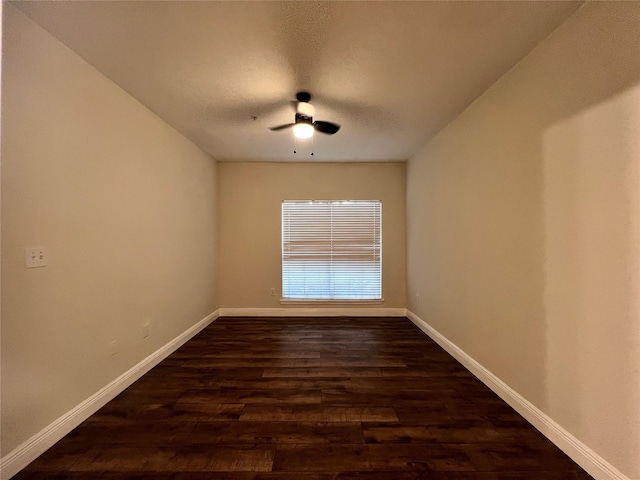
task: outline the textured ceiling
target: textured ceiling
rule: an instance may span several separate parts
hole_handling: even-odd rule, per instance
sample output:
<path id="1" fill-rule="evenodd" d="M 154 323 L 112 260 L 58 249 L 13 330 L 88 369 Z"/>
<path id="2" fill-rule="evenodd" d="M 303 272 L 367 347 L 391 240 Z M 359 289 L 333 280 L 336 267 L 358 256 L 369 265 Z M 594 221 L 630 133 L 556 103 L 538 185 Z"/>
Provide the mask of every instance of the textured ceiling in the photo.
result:
<path id="1" fill-rule="evenodd" d="M 16 2 L 18 8 L 217 160 L 313 161 L 378 161 L 407 159 L 578 8 L 578 2 L 171 2 L 60 1 L 54 2 Z M 317 119 L 341 123 L 342 129 L 334 136 L 315 134 L 312 158 L 308 141 L 300 144 L 294 156 L 292 131 L 271 132 L 267 127 L 293 121 L 292 101 L 299 90 L 311 91 Z"/>

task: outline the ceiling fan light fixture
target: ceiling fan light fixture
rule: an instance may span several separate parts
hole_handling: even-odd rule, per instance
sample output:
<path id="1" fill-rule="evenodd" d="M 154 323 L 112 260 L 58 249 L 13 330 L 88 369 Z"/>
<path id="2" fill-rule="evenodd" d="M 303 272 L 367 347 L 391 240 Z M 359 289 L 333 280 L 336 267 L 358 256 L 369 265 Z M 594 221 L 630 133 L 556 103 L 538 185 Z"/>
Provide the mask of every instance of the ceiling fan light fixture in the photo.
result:
<path id="1" fill-rule="evenodd" d="M 314 129 L 313 125 L 307 122 L 299 122 L 294 125 L 293 129 L 294 137 L 301 139 L 307 139 L 312 137 L 314 133 Z"/>

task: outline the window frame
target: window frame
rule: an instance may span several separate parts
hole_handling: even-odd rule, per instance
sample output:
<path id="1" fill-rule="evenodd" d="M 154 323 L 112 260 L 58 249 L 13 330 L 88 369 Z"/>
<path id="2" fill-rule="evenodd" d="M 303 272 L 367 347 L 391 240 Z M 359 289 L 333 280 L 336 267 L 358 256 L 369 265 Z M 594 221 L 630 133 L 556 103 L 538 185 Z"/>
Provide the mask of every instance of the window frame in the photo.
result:
<path id="1" fill-rule="evenodd" d="M 383 243 L 382 211 L 384 203 L 380 200 L 337 200 L 283 200 L 281 206 L 281 282 L 282 294 L 281 303 L 361 303 L 383 303 L 383 261 L 382 257 Z M 331 239 L 329 250 L 331 251 L 328 268 L 333 271 L 325 278 L 319 277 L 319 283 L 314 287 L 319 290 L 328 290 L 332 293 L 316 296 L 294 296 L 291 292 L 292 286 L 286 284 L 286 268 L 287 254 L 291 260 L 291 245 L 296 243 L 291 238 L 291 232 L 285 232 L 285 228 L 290 227 L 292 223 L 285 221 L 286 206 L 290 205 L 294 208 L 314 204 L 321 206 L 329 206 L 331 222 L 330 232 L 323 231 L 324 235 L 329 234 Z M 372 209 L 371 232 L 374 238 L 370 245 L 373 250 L 371 263 L 367 266 L 367 261 L 357 260 L 357 247 L 348 246 L 346 250 L 351 251 L 356 264 L 360 263 L 359 281 L 364 282 L 371 279 L 371 273 L 365 270 L 374 270 L 376 277 L 372 289 L 370 285 L 366 286 L 358 298 L 346 298 L 351 293 L 357 293 L 357 289 L 336 295 L 335 282 L 332 286 L 322 285 L 322 281 L 329 284 L 340 280 L 340 274 L 334 274 L 335 263 L 333 263 L 334 251 L 340 251 L 333 248 L 334 238 L 340 239 L 340 234 L 334 234 L 333 217 L 340 217 L 334 213 L 333 208 L 343 205 L 353 208 L 356 204 L 364 204 Z M 326 261 L 326 260 L 314 260 L 317 268 Z M 354 231 L 348 239 L 353 239 L 357 237 L 359 232 Z M 327 255 L 326 249 L 318 256 Z M 338 227 L 344 227 L 345 223 L 338 223 Z M 295 252 L 291 261 L 295 262 Z M 324 241 L 318 240 L 319 246 Z M 352 276 L 347 275 L 350 282 Z M 354 289 L 353 285 L 346 288 Z M 293 214 L 289 209 L 288 215 Z M 314 261 L 309 262 L 313 267 Z M 327 214 L 323 214 L 326 220 Z M 308 288 L 305 283 L 304 289 Z"/>

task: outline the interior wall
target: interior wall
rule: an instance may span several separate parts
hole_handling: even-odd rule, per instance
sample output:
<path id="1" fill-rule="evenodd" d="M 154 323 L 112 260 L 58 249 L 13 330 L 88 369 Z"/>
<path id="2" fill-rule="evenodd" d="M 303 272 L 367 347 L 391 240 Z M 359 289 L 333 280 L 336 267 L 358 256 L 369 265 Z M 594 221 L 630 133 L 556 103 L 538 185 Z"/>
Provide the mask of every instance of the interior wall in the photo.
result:
<path id="1" fill-rule="evenodd" d="M 590 2 L 580 9 L 407 163 L 408 307 L 629 478 L 640 479 L 640 179 L 640 4 L 633 2 Z"/>
<path id="2" fill-rule="evenodd" d="M 11 3 L 4 3 L 4 20 L 2 103 L 2 215 L 1 440 L 3 456 L 216 309 L 216 163 L 142 105 L 19 12 Z M 25 247 L 46 247 L 47 267 L 25 269 Z M 143 324 L 150 323 L 149 337 L 143 338 Z M 112 355 L 112 341 L 116 341 L 117 354 Z"/>
<path id="3" fill-rule="evenodd" d="M 401 163 L 270 163 L 231 162 L 218 164 L 219 220 L 219 287 L 220 303 L 222 307 L 281 308 L 282 281 L 281 264 L 281 204 L 283 200 L 381 200 L 383 204 L 382 234 L 383 262 L 383 295 L 385 308 L 404 308 L 406 303 L 405 232 L 405 165 Z M 276 295 L 270 295 L 271 288 L 276 288 Z"/>

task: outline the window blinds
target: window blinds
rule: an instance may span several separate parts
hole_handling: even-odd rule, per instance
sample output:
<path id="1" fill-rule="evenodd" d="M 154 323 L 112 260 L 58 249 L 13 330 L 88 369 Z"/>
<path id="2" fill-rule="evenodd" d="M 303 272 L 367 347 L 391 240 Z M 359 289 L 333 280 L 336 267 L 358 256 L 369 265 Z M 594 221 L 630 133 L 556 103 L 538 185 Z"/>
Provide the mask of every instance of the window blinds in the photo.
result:
<path id="1" fill-rule="evenodd" d="M 282 205 L 282 257 L 283 297 L 293 299 L 311 299 L 362 300 L 381 299 L 381 223 L 382 205 L 380 201 L 285 201 Z"/>

